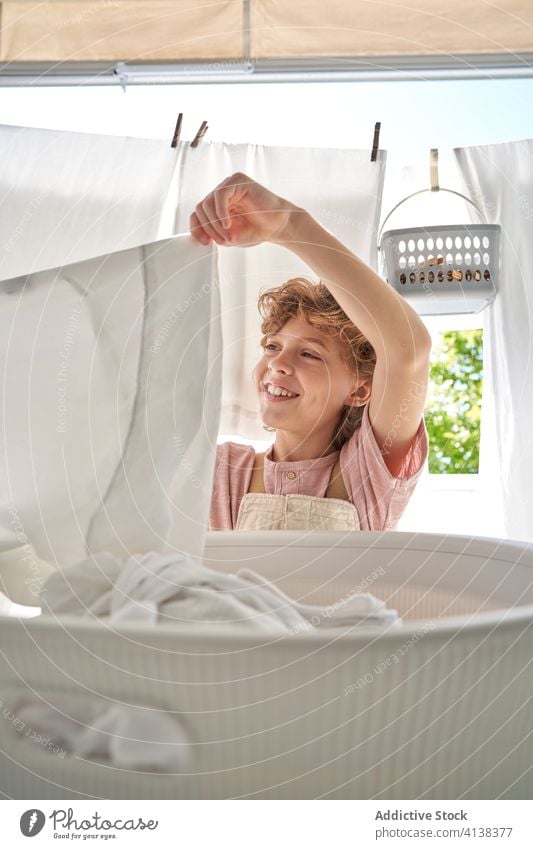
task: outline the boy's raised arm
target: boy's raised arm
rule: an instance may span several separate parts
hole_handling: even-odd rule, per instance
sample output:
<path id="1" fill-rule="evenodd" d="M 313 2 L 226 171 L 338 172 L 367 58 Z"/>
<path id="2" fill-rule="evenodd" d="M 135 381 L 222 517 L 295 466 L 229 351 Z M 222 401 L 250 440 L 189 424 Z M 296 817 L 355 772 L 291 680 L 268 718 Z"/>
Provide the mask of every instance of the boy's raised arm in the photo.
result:
<path id="1" fill-rule="evenodd" d="M 197 206 L 191 218 L 191 234 L 206 245 L 212 239 L 222 246 L 258 244 L 265 241 L 283 245 L 301 258 L 325 284 L 339 305 L 374 347 L 377 359 L 369 405 L 369 415 L 373 430 L 387 466 L 393 475 L 397 475 L 420 424 L 427 390 L 431 337 L 420 317 L 392 287 L 324 228 L 305 210 L 276 195 L 243 174 L 235 174 L 223 182 Z"/>
<path id="2" fill-rule="evenodd" d="M 419 428 L 424 408 L 427 390 L 431 337 L 418 315 L 392 287 L 323 228 L 305 210 L 298 210 L 293 213 L 279 242 L 286 245 L 305 261 L 321 279 L 344 311 L 372 344 L 376 352 L 376 361 L 368 410 L 372 429 L 386 465 L 392 475 L 398 476 L 407 453 Z"/>

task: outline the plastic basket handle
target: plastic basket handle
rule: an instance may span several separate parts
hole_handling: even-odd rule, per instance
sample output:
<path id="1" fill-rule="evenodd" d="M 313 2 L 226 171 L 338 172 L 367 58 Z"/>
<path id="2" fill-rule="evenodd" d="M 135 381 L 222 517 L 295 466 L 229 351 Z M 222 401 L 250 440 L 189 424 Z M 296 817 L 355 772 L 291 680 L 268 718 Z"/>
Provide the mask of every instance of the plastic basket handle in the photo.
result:
<path id="1" fill-rule="evenodd" d="M 383 222 L 380 228 L 377 241 L 378 251 L 381 247 L 381 237 L 386 223 L 393 213 L 404 203 L 408 200 L 417 195 L 428 192 L 439 191 L 447 192 L 453 194 L 462 198 L 472 205 L 476 210 L 482 219 L 484 219 L 484 223 L 488 223 L 485 218 L 484 214 L 474 201 L 457 191 L 444 188 L 438 188 L 436 189 L 429 188 L 425 189 L 419 190 L 409 195 L 396 204 L 386 217 Z"/>

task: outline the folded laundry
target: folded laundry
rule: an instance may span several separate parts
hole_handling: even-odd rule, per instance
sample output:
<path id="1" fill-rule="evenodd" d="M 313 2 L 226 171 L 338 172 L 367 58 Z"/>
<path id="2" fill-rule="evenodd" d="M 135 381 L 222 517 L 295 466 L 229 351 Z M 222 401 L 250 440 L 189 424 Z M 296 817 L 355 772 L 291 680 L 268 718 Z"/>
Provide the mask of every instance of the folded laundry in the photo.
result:
<path id="1" fill-rule="evenodd" d="M 108 552 L 102 552 L 51 575 L 44 585 L 41 602 L 43 614 L 58 617 L 73 615 L 83 618 L 105 618 L 107 623 L 187 623 L 210 627 L 246 628 L 265 633 L 294 634 L 317 627 L 396 626 L 402 622 L 395 610 L 388 610 L 383 602 L 368 593 L 355 593 L 327 607 L 304 604 L 296 601 L 259 575 L 247 569 L 231 574 L 208 568 L 186 553 L 160 554 L 152 551 L 130 557 L 125 564 Z M 89 696 L 60 693 L 58 705 L 51 694 L 39 702 L 34 695 L 20 697 L 15 709 L 17 715 L 41 737 L 45 735 L 52 745 L 76 755 L 104 759 L 120 767 L 161 771 L 180 771 L 187 765 L 190 751 L 190 736 L 181 718 L 143 705 L 133 706 Z"/>

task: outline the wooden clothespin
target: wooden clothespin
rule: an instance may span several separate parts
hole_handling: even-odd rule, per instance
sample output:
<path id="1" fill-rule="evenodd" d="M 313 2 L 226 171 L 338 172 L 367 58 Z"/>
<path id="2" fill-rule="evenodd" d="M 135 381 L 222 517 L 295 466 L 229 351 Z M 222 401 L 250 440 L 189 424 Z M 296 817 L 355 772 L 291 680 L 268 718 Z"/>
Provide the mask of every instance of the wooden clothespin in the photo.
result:
<path id="1" fill-rule="evenodd" d="M 183 117 L 183 113 L 179 113 L 174 133 L 171 144 L 171 148 L 176 148 L 178 144 L 181 132 L 182 121 Z"/>
<path id="2" fill-rule="evenodd" d="M 194 139 L 189 145 L 193 148 L 197 147 L 200 141 L 207 131 L 208 127 L 207 121 L 203 121 Z"/>
<path id="3" fill-rule="evenodd" d="M 381 126 L 381 122 L 376 122 L 375 124 L 374 133 L 373 144 L 371 156 L 371 162 L 376 161 L 379 144 L 380 130 Z"/>

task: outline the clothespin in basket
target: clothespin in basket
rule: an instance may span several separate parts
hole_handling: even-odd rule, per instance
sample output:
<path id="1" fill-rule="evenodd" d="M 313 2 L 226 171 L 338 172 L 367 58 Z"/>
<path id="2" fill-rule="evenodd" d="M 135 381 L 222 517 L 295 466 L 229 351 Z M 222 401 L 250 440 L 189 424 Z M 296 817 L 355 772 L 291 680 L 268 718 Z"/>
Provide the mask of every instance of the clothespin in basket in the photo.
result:
<path id="1" fill-rule="evenodd" d="M 203 121 L 194 139 L 190 144 L 191 148 L 196 148 L 200 141 L 207 131 L 208 127 L 207 121 Z"/>

